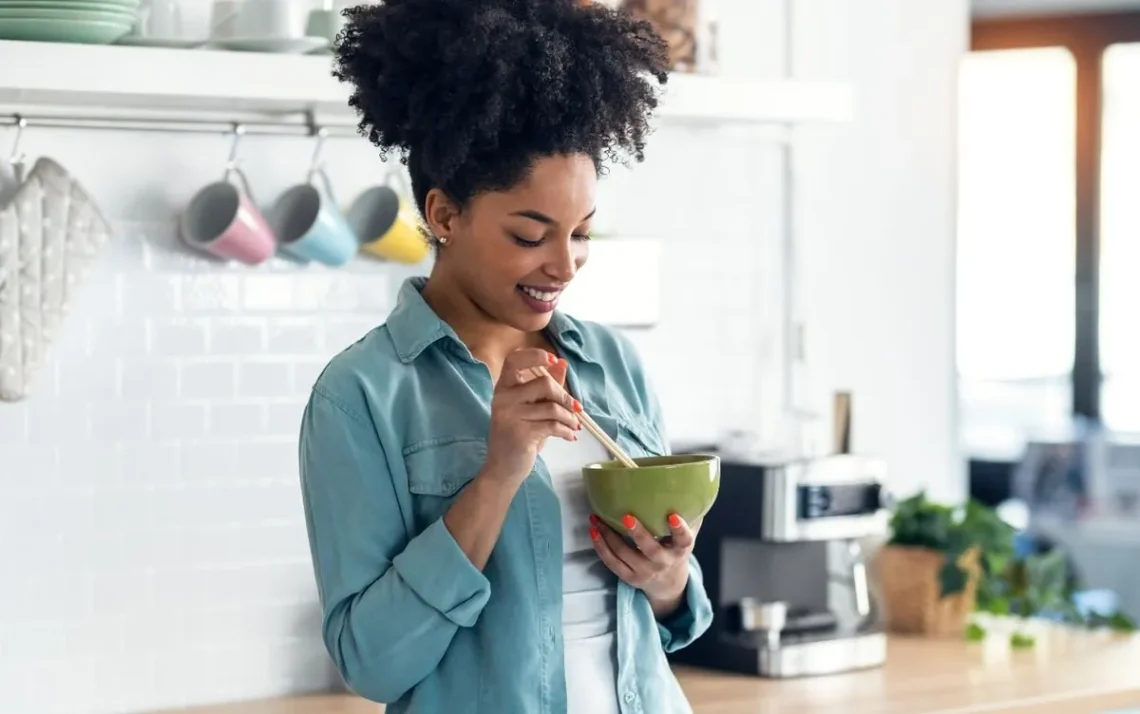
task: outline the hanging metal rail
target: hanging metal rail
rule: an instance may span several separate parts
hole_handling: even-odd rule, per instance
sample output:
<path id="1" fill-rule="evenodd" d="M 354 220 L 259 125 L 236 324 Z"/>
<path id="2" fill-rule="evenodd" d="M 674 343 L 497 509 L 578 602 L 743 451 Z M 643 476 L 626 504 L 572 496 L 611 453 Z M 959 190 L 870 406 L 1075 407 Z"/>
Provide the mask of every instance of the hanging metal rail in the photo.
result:
<path id="1" fill-rule="evenodd" d="M 142 112 L 132 111 L 130 116 L 101 112 L 95 108 L 84 108 L 82 116 L 71 109 L 66 114 L 33 108 L 9 112 L 0 107 L 0 126 L 15 127 L 19 130 L 35 128 L 56 129 L 133 131 L 232 135 L 238 126 L 247 135 L 312 136 L 319 132 L 328 137 L 341 137 L 360 136 L 356 124 L 343 121 L 327 122 L 310 111 L 276 115 L 254 114 L 202 114 L 189 118 L 183 113 Z"/>

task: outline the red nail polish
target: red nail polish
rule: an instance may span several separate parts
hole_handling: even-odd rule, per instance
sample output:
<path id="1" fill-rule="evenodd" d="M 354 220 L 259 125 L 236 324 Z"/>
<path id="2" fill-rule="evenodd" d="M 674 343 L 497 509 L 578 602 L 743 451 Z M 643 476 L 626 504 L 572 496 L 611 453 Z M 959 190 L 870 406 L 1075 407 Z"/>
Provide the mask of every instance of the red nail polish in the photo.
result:
<path id="1" fill-rule="evenodd" d="M 571 440 L 573 441 L 577 441 L 578 439 L 577 435 L 575 434 L 571 434 Z"/>
<path id="2" fill-rule="evenodd" d="M 579 413 L 583 411 L 582 406 L 578 400 L 574 399 L 573 402 L 573 410 L 575 413 Z"/>
<path id="3" fill-rule="evenodd" d="M 589 519 L 591 525 L 595 527 L 600 524 L 600 518 L 595 514 L 590 514 Z"/>
<path id="4" fill-rule="evenodd" d="M 681 526 L 682 522 L 681 518 L 675 513 L 673 513 L 668 516 L 668 520 L 669 524 L 672 528 L 678 528 Z"/>
<path id="5" fill-rule="evenodd" d="M 628 514 L 623 517 L 622 522 L 627 529 L 632 530 L 636 526 L 636 522 L 635 518 L 631 515 Z"/>
<path id="6" fill-rule="evenodd" d="M 589 533 L 591 540 L 595 541 L 600 538 L 600 533 L 597 528 L 592 527 L 589 529 Z"/>
<path id="7" fill-rule="evenodd" d="M 553 365 L 558 362 L 558 358 L 553 354 L 548 352 L 547 355 L 547 361 L 549 365 Z"/>

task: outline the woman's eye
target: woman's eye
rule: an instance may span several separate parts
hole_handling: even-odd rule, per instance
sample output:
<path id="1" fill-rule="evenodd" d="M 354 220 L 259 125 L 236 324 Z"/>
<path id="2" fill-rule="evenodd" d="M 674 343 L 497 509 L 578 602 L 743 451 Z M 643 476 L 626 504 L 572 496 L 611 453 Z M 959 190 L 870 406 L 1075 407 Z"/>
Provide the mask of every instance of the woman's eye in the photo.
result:
<path id="1" fill-rule="evenodd" d="M 519 245 L 523 247 L 538 247 L 543 241 L 543 239 L 533 240 L 529 240 L 517 235 L 512 234 L 513 240 Z"/>
<path id="2" fill-rule="evenodd" d="M 591 240 L 592 236 L 588 234 L 574 234 L 572 237 L 574 240 L 587 241 Z"/>

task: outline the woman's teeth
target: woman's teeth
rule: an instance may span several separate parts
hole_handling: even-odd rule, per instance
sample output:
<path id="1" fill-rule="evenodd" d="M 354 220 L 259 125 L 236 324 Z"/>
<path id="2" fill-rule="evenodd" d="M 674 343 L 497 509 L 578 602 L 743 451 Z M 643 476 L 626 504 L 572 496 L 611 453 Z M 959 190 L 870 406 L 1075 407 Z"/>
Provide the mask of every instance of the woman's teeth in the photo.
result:
<path id="1" fill-rule="evenodd" d="M 536 299 L 546 302 L 552 301 L 558 296 L 559 292 L 549 292 L 539 291 L 535 289 L 524 286 L 520 286 L 521 290 L 528 295 Z"/>

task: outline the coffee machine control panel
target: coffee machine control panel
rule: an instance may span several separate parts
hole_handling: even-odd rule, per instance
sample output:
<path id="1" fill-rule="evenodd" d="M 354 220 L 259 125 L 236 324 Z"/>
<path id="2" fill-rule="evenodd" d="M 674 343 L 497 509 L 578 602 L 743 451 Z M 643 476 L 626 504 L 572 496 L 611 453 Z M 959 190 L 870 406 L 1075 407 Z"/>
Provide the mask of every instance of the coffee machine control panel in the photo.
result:
<path id="1" fill-rule="evenodd" d="M 798 519 L 803 520 L 844 516 L 875 515 L 883 505 L 882 485 L 876 483 L 850 483 L 846 484 L 805 484 L 797 486 Z"/>
<path id="2" fill-rule="evenodd" d="M 768 540 L 784 542 L 859 538 L 884 534 L 887 530 L 889 501 L 885 490 L 886 476 L 885 463 L 879 459 L 854 455 L 834 455 L 809 460 L 763 465 L 761 469 L 763 482 L 762 537 Z"/>

